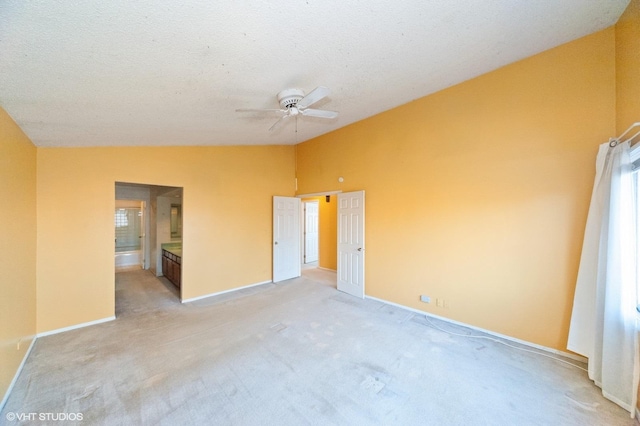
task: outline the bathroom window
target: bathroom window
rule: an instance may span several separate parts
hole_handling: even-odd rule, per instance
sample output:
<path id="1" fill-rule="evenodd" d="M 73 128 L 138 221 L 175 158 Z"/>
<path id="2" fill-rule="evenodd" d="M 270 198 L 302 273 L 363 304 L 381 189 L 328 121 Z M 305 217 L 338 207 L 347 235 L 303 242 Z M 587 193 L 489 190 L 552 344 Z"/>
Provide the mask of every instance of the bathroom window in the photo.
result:
<path id="1" fill-rule="evenodd" d="M 141 250 L 141 221 L 142 213 L 140 208 L 115 208 L 115 251 L 119 252 Z"/>

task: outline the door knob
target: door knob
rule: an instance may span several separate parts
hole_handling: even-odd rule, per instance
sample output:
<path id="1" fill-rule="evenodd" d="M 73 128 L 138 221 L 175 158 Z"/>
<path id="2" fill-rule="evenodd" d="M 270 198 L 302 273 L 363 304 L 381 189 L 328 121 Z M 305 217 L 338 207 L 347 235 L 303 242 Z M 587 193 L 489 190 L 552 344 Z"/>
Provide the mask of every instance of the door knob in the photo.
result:
<path id="1" fill-rule="evenodd" d="M 361 252 L 362 250 L 361 246 L 360 248 L 356 249 Z"/>
<path id="2" fill-rule="evenodd" d="M 279 245 L 278 244 L 277 240 L 276 242 L 274 242 L 275 245 Z"/>

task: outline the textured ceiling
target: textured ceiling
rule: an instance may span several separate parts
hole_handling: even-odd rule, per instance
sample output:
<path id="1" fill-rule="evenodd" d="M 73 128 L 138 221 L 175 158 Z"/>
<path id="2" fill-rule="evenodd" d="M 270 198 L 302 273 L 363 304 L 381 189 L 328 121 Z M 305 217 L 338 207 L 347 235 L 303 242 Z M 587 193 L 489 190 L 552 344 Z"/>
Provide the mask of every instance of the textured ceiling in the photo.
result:
<path id="1" fill-rule="evenodd" d="M 4 0 L 0 2 L 0 103 L 37 146 L 183 145 L 294 144 L 392 108 L 531 55 L 615 24 L 629 0 L 362 0 L 278 0 L 258 2 L 231 0 L 106 0 L 66 1 Z M 313 107 L 339 111 L 339 119 L 299 118 L 297 135 L 292 119 L 272 132 L 267 131 L 277 116 L 234 112 L 239 108 L 278 108 L 275 93 L 293 86 L 308 92 L 320 84 L 331 88 L 331 94 Z"/>

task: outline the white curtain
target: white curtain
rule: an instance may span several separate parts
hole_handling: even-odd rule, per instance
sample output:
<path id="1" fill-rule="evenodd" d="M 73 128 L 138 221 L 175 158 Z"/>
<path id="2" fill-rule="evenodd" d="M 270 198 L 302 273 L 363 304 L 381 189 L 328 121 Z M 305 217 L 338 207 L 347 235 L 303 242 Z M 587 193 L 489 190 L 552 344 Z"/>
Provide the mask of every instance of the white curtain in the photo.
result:
<path id="1" fill-rule="evenodd" d="M 588 216 L 574 299 L 567 349 L 588 357 L 588 376 L 601 388 L 603 395 L 629 411 L 634 418 L 637 394 L 638 358 L 636 321 L 637 315 L 636 264 L 638 257 L 636 242 L 635 215 L 636 204 L 630 157 L 630 143 L 626 142 L 611 148 L 608 142 L 600 146 L 596 164 L 596 176 Z"/>

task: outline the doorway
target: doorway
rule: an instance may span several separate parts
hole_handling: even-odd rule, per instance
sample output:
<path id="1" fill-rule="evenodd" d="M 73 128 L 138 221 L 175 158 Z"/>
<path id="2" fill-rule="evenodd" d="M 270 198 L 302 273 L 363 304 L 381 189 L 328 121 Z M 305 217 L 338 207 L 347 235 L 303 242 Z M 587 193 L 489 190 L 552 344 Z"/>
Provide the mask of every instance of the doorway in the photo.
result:
<path id="1" fill-rule="evenodd" d="M 133 269 L 146 270 L 160 278 L 163 283 L 177 298 L 181 298 L 181 288 L 184 284 L 182 280 L 182 253 L 184 208 L 183 203 L 183 188 L 122 182 L 115 182 L 115 189 L 115 267 L 115 273 Z M 163 256 L 164 252 L 171 253 L 172 268 L 167 269 Z M 116 304 L 120 300 L 116 296 Z"/>
<path id="2" fill-rule="evenodd" d="M 319 207 L 318 228 L 318 268 L 333 271 L 338 274 L 338 289 L 359 297 L 364 297 L 364 261 L 365 257 L 364 236 L 364 191 L 359 191 L 343 193 L 342 191 L 328 191 L 323 193 L 306 194 L 296 196 L 302 199 L 304 203 L 316 201 Z M 303 270 L 308 269 L 305 257 L 301 254 L 300 262 Z M 304 247 L 307 237 L 303 231 L 300 238 L 301 246 Z M 306 214 L 301 214 L 301 221 L 305 220 Z"/>
<path id="3" fill-rule="evenodd" d="M 300 276 L 306 260 L 303 255 L 307 239 L 305 233 L 306 226 L 301 226 L 307 215 L 301 207 L 300 199 L 311 202 L 316 201 L 323 204 L 320 200 L 325 199 L 326 206 L 333 206 L 333 215 L 323 215 L 327 220 L 322 220 L 323 214 L 319 212 L 318 217 L 311 220 L 317 220 L 319 262 L 333 262 L 334 268 L 318 266 L 323 269 L 329 269 L 337 272 L 337 289 L 360 298 L 365 298 L 364 262 L 365 258 L 365 215 L 364 190 L 351 192 L 334 191 L 324 194 L 308 194 L 295 197 L 273 196 L 273 283 Z M 323 245 L 323 236 L 331 236 L 332 244 L 326 244 L 330 239 L 326 237 Z M 323 256 L 323 252 L 328 254 Z"/>
<path id="4" fill-rule="evenodd" d="M 302 195 L 297 196 L 302 200 L 303 204 L 314 202 L 318 208 L 317 219 L 317 260 L 310 263 L 308 256 L 305 263 L 305 253 L 304 248 L 307 235 L 305 235 L 305 212 L 301 213 L 302 231 L 300 235 L 300 243 L 303 248 L 300 255 L 300 262 L 303 269 L 312 269 L 316 267 L 322 269 L 329 270 L 335 272 L 337 269 L 337 254 L 336 250 L 337 240 L 337 193 L 340 191 L 332 191 L 327 193 L 321 193 Z M 316 256 L 312 253 L 311 260 Z"/>

